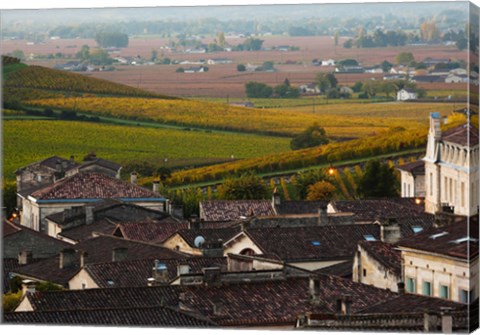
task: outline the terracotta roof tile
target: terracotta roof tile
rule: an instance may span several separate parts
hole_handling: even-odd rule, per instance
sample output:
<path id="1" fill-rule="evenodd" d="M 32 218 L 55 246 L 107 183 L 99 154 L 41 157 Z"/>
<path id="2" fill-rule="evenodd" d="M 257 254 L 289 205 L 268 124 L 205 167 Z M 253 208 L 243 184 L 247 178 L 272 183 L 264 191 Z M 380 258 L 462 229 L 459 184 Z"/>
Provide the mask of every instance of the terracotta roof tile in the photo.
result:
<path id="1" fill-rule="evenodd" d="M 200 218 L 206 221 L 222 221 L 237 220 L 242 217 L 261 216 L 274 215 L 275 213 L 270 200 L 211 200 L 200 202 Z"/>
<path id="2" fill-rule="evenodd" d="M 413 162 L 412 162 L 401 165 L 396 168 L 399 170 L 409 172 L 415 175 L 424 175 L 425 173 L 425 162 L 422 160 L 418 160 Z"/>
<path id="3" fill-rule="evenodd" d="M 94 223 L 86 225 L 87 224 L 76 227 L 64 230 L 59 234 L 60 236 L 76 242 L 80 242 L 93 237 L 93 233 L 111 234 L 115 231 L 116 223 L 110 220 L 106 219 L 102 219 L 94 222 Z"/>
<path id="4" fill-rule="evenodd" d="M 122 222 L 118 223 L 113 233 L 113 234 L 127 239 L 155 243 L 161 243 L 173 234 L 179 230 L 188 228 L 188 224 L 185 222 L 180 222 L 170 217 L 167 217 L 161 220 L 148 220 L 138 221 Z"/>
<path id="5" fill-rule="evenodd" d="M 94 199 L 117 198 L 159 198 L 161 196 L 154 192 L 136 185 L 123 181 L 119 179 L 110 177 L 100 173 L 90 172 L 81 172 L 69 177 L 62 179 L 51 185 L 32 193 L 32 197 L 43 200 L 60 199 Z"/>
<path id="6" fill-rule="evenodd" d="M 145 326 L 168 327 L 193 327 L 198 328 L 209 327 L 213 327 L 214 323 L 204 318 L 194 316 L 170 307 L 144 307 L 142 308 L 123 308 L 86 310 L 62 311 L 5 313 L 2 320 L 7 324 L 45 324 L 68 325 L 99 325 L 122 326 Z"/>
<path id="7" fill-rule="evenodd" d="M 478 238 L 479 234 L 478 225 L 478 217 L 473 217 L 468 219 L 464 217 L 461 222 L 455 222 L 446 226 L 435 228 L 433 227 L 399 242 L 396 244 L 401 248 L 405 248 L 426 251 L 438 254 L 465 259 L 472 259 L 478 256 L 479 248 L 479 243 Z M 472 239 L 468 240 L 469 236 Z"/>
<path id="8" fill-rule="evenodd" d="M 280 205 L 274 207 L 278 215 L 296 214 L 318 214 L 319 208 L 327 206 L 327 202 L 323 201 L 281 201 Z"/>
<path id="9" fill-rule="evenodd" d="M 87 264 L 85 269 L 93 279 L 99 287 L 107 288 L 116 287 L 146 287 L 148 283 L 147 279 L 152 277 L 155 259 L 138 260 L 121 262 L 114 262 Z M 219 258 L 199 257 L 190 257 L 192 258 L 174 259 L 160 259 L 159 262 L 167 266 L 169 282 L 178 277 L 178 265 L 188 265 L 190 268 L 190 274 L 201 274 L 202 268 L 211 267 L 218 267 L 226 269 L 227 263 L 227 259 L 223 257 Z"/>
<path id="10" fill-rule="evenodd" d="M 398 277 L 401 275 L 401 252 L 395 248 L 392 244 L 385 243 L 380 241 L 362 241 L 358 244 L 369 254 L 369 256 L 376 260 L 386 268 Z"/>
<path id="11" fill-rule="evenodd" d="M 479 144 L 479 130 L 471 125 L 464 124 L 459 126 L 452 128 L 442 133 L 442 141 L 450 142 L 458 144 L 464 146 L 468 146 L 472 147 Z"/>
<path id="12" fill-rule="evenodd" d="M 321 226 L 302 227 L 254 228 L 250 228 L 246 230 L 247 235 L 267 254 L 273 254 L 285 261 L 316 260 L 341 259 L 353 257 L 359 241 L 364 240 L 366 235 L 371 235 L 378 240 L 380 237 L 380 227 L 376 224 L 355 224 L 357 225 Z"/>

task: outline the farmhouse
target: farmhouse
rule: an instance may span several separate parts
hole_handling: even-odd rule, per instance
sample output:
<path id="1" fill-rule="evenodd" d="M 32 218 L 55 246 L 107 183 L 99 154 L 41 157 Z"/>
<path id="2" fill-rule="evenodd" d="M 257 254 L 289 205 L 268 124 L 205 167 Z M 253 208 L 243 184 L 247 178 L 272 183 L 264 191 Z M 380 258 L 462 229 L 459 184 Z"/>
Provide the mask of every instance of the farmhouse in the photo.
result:
<path id="1" fill-rule="evenodd" d="M 205 72 L 205 68 L 202 66 L 198 67 L 191 67 L 184 69 L 184 73 L 198 73 Z"/>
<path id="2" fill-rule="evenodd" d="M 310 84 L 304 84 L 299 86 L 299 91 L 303 94 L 317 94 L 321 93 L 320 89 L 317 84 L 313 83 L 308 83 Z"/>
<path id="3" fill-rule="evenodd" d="M 469 82 L 469 78 L 468 75 L 464 74 L 449 74 L 445 79 L 445 83 L 467 83 Z"/>
<path id="4" fill-rule="evenodd" d="M 327 60 L 322 60 L 321 62 L 321 66 L 335 66 L 335 60 L 331 59 L 325 59 Z"/>
<path id="5" fill-rule="evenodd" d="M 417 94 L 415 90 L 407 89 L 409 88 L 405 88 L 403 89 L 398 91 L 397 94 L 397 101 L 403 101 L 412 100 L 416 100 L 417 98 Z"/>
<path id="6" fill-rule="evenodd" d="M 207 60 L 207 64 L 211 65 L 220 64 L 231 64 L 232 62 L 232 60 L 227 58 L 212 58 Z"/>

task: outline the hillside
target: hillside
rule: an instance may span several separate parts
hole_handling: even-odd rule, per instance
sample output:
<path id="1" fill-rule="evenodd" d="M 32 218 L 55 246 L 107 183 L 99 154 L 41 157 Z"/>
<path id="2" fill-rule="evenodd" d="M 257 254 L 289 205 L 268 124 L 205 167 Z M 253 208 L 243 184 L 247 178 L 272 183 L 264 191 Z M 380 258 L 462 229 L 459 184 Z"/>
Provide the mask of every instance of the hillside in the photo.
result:
<path id="1" fill-rule="evenodd" d="M 27 66 L 21 63 L 11 63 L 3 66 L 4 85 L 6 92 L 5 96 L 7 100 L 13 98 L 21 101 L 29 98 L 42 97 L 43 92 L 47 97 L 53 93 L 61 94 L 67 96 L 73 93 L 78 95 L 87 94 L 97 94 L 111 96 L 124 96 L 147 97 L 167 99 L 174 99 L 167 96 L 156 94 L 140 89 L 104 80 L 64 71 L 37 66 Z M 36 95 L 30 96 L 28 94 L 33 89 Z"/>

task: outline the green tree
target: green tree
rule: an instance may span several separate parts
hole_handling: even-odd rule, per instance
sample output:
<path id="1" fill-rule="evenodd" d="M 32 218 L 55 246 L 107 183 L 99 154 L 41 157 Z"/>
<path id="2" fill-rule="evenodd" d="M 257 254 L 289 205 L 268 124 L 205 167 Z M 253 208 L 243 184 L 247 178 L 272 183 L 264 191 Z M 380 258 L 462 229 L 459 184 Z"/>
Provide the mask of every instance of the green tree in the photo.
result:
<path id="1" fill-rule="evenodd" d="M 338 30 L 336 30 L 333 37 L 335 38 L 333 38 L 334 40 L 334 46 L 338 46 L 339 40 L 339 34 Z"/>
<path id="2" fill-rule="evenodd" d="M 322 181 L 328 180 L 327 174 L 325 170 L 321 169 L 315 169 L 313 170 L 309 170 L 296 174 L 294 180 L 292 183 L 295 189 L 297 194 L 300 199 L 306 199 L 308 192 L 308 187 Z"/>
<path id="3" fill-rule="evenodd" d="M 300 96 L 300 92 L 299 92 L 298 88 L 288 85 L 284 83 L 285 84 L 278 85 L 274 87 L 274 92 L 277 97 L 282 98 L 296 98 Z"/>
<path id="4" fill-rule="evenodd" d="M 248 98 L 269 98 L 271 97 L 273 93 L 273 88 L 263 83 L 253 82 L 249 82 L 245 84 L 246 94 Z"/>
<path id="5" fill-rule="evenodd" d="M 237 66 L 237 70 L 238 72 L 242 72 L 246 71 L 246 66 L 243 64 L 238 64 Z"/>
<path id="6" fill-rule="evenodd" d="M 316 182 L 315 184 L 308 186 L 308 191 L 306 199 L 309 200 L 331 200 L 335 197 L 336 191 L 336 190 L 335 186 L 330 183 L 330 182 L 322 180 L 323 181 Z"/>
<path id="7" fill-rule="evenodd" d="M 108 52 L 102 49 L 95 49 L 94 51 L 90 53 L 89 61 L 95 65 L 110 65 L 113 63 L 113 59 L 109 57 Z"/>
<path id="8" fill-rule="evenodd" d="M 128 35 L 123 33 L 117 32 L 100 32 L 95 35 L 95 40 L 100 47 L 105 48 L 112 47 L 116 47 L 120 48 L 123 47 L 127 47 L 129 42 Z"/>
<path id="9" fill-rule="evenodd" d="M 224 48 L 226 43 L 225 36 L 224 32 L 222 31 L 223 32 L 219 32 L 217 36 L 218 44 L 222 49 Z"/>
<path id="10" fill-rule="evenodd" d="M 385 60 L 380 64 L 383 72 L 389 72 L 390 70 L 393 66 L 393 64 Z"/>
<path id="11" fill-rule="evenodd" d="M 151 52 L 151 61 L 153 62 L 157 61 L 158 57 L 158 51 L 154 49 Z"/>
<path id="12" fill-rule="evenodd" d="M 352 48 L 353 44 L 353 39 L 348 39 L 348 40 L 344 42 L 343 47 L 348 49 Z"/>
<path id="13" fill-rule="evenodd" d="M 10 216 L 17 206 L 16 186 L 16 182 L 7 181 L 3 180 L 2 183 L 2 187 L 3 205 L 6 209 L 7 217 L 11 217 Z"/>
<path id="14" fill-rule="evenodd" d="M 337 85 L 337 81 L 334 75 L 330 73 L 327 74 L 323 73 L 318 73 L 316 77 L 316 78 L 315 82 L 323 94 L 331 88 L 335 88 Z"/>
<path id="15" fill-rule="evenodd" d="M 398 64 L 407 65 L 415 61 L 413 54 L 410 52 L 401 52 L 396 56 L 396 60 Z"/>
<path id="16" fill-rule="evenodd" d="M 363 86 L 362 82 L 358 81 L 356 82 L 355 83 L 352 87 L 351 87 L 353 91 L 357 93 L 361 91 L 363 87 Z"/>
<path id="17" fill-rule="evenodd" d="M 363 198 L 370 198 L 393 197 L 398 196 L 397 186 L 398 188 L 398 180 L 395 174 L 393 167 L 391 167 L 386 163 L 382 163 L 378 160 L 369 160 L 365 167 L 363 176 L 359 180 L 357 191 L 359 196 Z"/>
<path id="18" fill-rule="evenodd" d="M 324 129 L 320 127 L 317 123 L 315 123 L 304 131 L 300 134 L 294 137 L 291 141 L 291 146 L 292 150 L 295 150 L 312 147 L 329 143 L 329 141 L 327 137 Z"/>
<path id="19" fill-rule="evenodd" d="M 243 44 L 243 50 L 252 51 L 256 51 L 261 50 L 262 46 L 264 41 L 263 40 L 251 37 L 249 38 L 247 38 Z"/>
<path id="20" fill-rule="evenodd" d="M 218 187 L 217 191 L 217 195 L 219 199 L 230 200 L 243 200 L 264 199 L 268 198 L 269 194 L 269 190 L 262 179 L 256 175 L 252 173 L 247 173 L 237 178 L 230 178 L 226 179 L 222 185 Z"/>
<path id="21" fill-rule="evenodd" d="M 90 56 L 90 47 L 88 45 L 84 45 L 80 48 L 82 49 L 76 54 L 76 57 L 81 59 L 84 60 L 88 60 Z"/>

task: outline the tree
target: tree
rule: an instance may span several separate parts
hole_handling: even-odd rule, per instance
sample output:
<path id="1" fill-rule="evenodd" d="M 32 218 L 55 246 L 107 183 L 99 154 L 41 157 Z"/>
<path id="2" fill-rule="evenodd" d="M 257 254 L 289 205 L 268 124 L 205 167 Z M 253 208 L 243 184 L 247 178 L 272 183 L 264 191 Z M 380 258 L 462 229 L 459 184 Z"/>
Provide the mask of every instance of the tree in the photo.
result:
<path id="1" fill-rule="evenodd" d="M 157 60 L 158 55 L 158 51 L 154 49 L 151 52 L 151 61 L 154 62 Z"/>
<path id="2" fill-rule="evenodd" d="M 16 184 L 15 182 L 8 182 L 4 180 L 3 179 L 2 186 L 3 202 L 3 206 L 5 207 L 7 215 L 7 217 L 11 217 L 10 216 L 15 209 L 17 205 Z"/>
<path id="3" fill-rule="evenodd" d="M 335 197 L 336 189 L 334 185 L 327 181 L 320 181 L 310 186 L 309 185 L 306 199 L 309 200 L 331 200 Z"/>
<path id="4" fill-rule="evenodd" d="M 100 47 L 105 48 L 112 47 L 116 47 L 120 48 L 123 47 L 127 47 L 129 42 L 128 35 L 123 33 L 117 32 L 100 32 L 95 35 L 95 40 Z"/>
<path id="5" fill-rule="evenodd" d="M 256 51 L 261 50 L 262 46 L 264 41 L 260 39 L 249 37 L 251 38 L 247 38 L 243 44 L 243 50 L 252 51 Z"/>
<path id="6" fill-rule="evenodd" d="M 217 194 L 219 199 L 230 200 L 243 200 L 266 199 L 269 195 L 268 187 L 264 183 L 263 179 L 252 173 L 247 173 L 237 178 L 228 178 L 222 185 L 218 187 Z"/>
<path id="7" fill-rule="evenodd" d="M 380 64 L 383 72 L 385 72 L 385 73 L 390 71 L 390 70 L 393 66 L 394 65 L 386 60 L 385 60 Z"/>
<path id="8" fill-rule="evenodd" d="M 271 71 L 275 70 L 274 66 L 274 62 L 272 61 L 265 61 L 262 65 L 260 70 L 265 71 Z"/>
<path id="9" fill-rule="evenodd" d="M 300 199 L 304 199 L 307 197 L 308 191 L 309 186 L 314 185 L 315 183 L 327 180 L 327 175 L 324 169 L 315 169 L 314 170 L 310 170 L 303 172 L 298 173 L 295 177 L 292 183 Z"/>
<path id="10" fill-rule="evenodd" d="M 248 98 L 269 98 L 271 97 L 273 93 L 273 88 L 263 83 L 255 82 L 249 82 L 245 84 L 246 94 Z"/>
<path id="11" fill-rule="evenodd" d="M 334 75 L 330 73 L 327 74 L 323 73 L 318 73 L 315 82 L 323 94 L 331 88 L 335 88 L 337 85 L 337 81 Z"/>
<path id="12" fill-rule="evenodd" d="M 113 59 L 109 57 L 108 52 L 102 49 L 96 49 L 90 54 L 89 61 L 95 65 L 110 65 L 112 64 L 114 60 Z"/>
<path id="13" fill-rule="evenodd" d="M 324 129 L 320 127 L 317 123 L 315 123 L 304 131 L 300 134 L 294 137 L 291 141 L 291 146 L 292 150 L 295 150 L 312 147 L 329 143 L 329 141 L 327 137 Z"/>
<path id="14" fill-rule="evenodd" d="M 415 61 L 413 54 L 410 52 L 401 52 L 396 56 L 396 60 L 398 64 L 407 65 Z"/>
<path id="15" fill-rule="evenodd" d="M 423 22 L 420 26 L 420 35 L 422 40 L 425 41 L 432 41 L 439 40 L 440 38 L 440 32 L 436 25 L 435 21 L 433 18 L 429 21 L 427 20 Z"/>
<path id="16" fill-rule="evenodd" d="M 359 181 L 357 191 L 360 196 L 364 198 L 394 197 L 398 195 L 397 187 L 398 181 L 393 168 L 386 163 L 382 163 L 378 160 L 371 160 L 366 163 L 364 174 Z"/>
<path id="17" fill-rule="evenodd" d="M 300 93 L 298 88 L 288 85 L 284 83 L 285 84 L 278 85 L 274 87 L 274 92 L 277 98 L 295 98 L 299 97 Z"/>
<path id="18" fill-rule="evenodd" d="M 217 36 L 218 44 L 222 49 L 225 47 L 226 42 L 224 32 L 219 32 Z"/>
<path id="19" fill-rule="evenodd" d="M 84 60 L 88 60 L 90 56 L 90 47 L 88 45 L 84 45 L 80 48 L 82 49 L 76 54 L 76 57 L 81 59 Z"/>
<path id="20" fill-rule="evenodd" d="M 242 72 L 246 71 L 246 66 L 243 64 L 238 64 L 237 66 L 237 70 L 238 72 Z"/>
<path id="21" fill-rule="evenodd" d="M 339 34 L 338 30 L 336 30 L 333 37 L 334 41 L 334 46 L 338 46 L 339 40 Z"/>
<path id="22" fill-rule="evenodd" d="M 363 87 L 363 86 L 362 82 L 358 81 L 356 82 L 355 83 L 352 87 L 351 87 L 353 91 L 357 93 L 361 91 Z"/>

